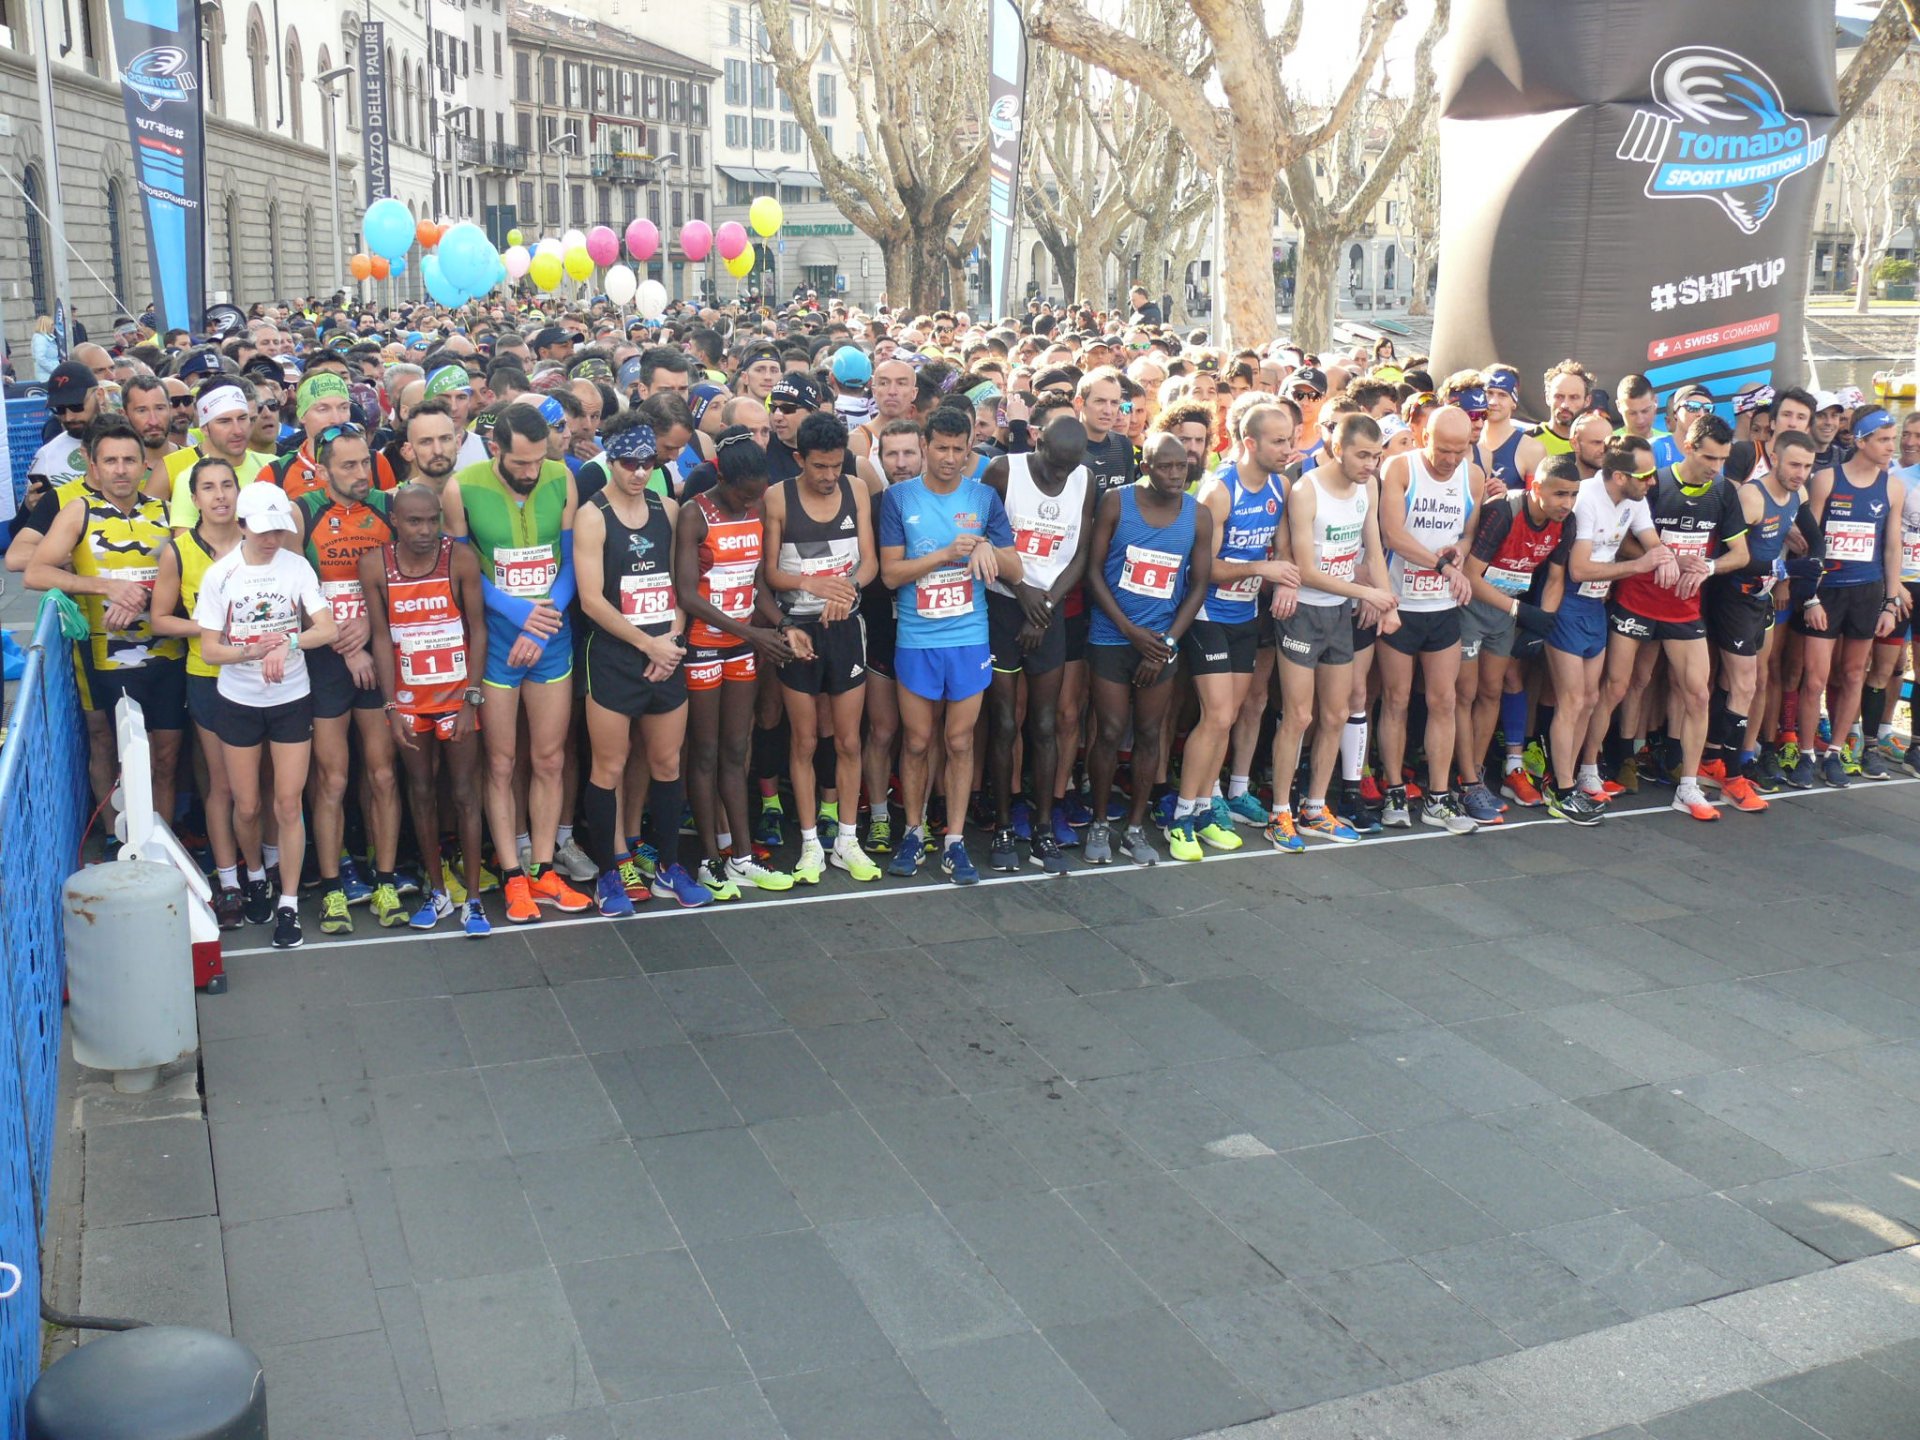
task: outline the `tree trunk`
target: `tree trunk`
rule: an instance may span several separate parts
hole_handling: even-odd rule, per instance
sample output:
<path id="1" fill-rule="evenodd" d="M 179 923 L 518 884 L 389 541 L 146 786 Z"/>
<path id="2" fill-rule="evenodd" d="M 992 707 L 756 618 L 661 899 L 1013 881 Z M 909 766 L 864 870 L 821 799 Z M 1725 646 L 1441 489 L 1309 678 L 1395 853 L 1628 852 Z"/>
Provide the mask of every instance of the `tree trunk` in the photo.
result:
<path id="1" fill-rule="evenodd" d="M 1237 159 L 1231 168 L 1226 205 L 1224 277 L 1215 277 L 1215 303 L 1212 317 L 1213 343 L 1260 346 L 1273 336 L 1276 314 L 1272 256 L 1272 223 L 1275 210 L 1275 172 L 1270 162 L 1264 168 L 1250 158 L 1245 162 Z M 1221 332 L 1223 278 L 1226 333 Z"/>
<path id="2" fill-rule="evenodd" d="M 1078 277 L 1078 247 L 1061 239 L 1049 240 L 1043 237 L 1043 243 L 1054 266 L 1054 277 L 1063 299 L 1071 299 L 1074 295 Z"/>
<path id="3" fill-rule="evenodd" d="M 945 249 L 945 226 L 938 229 L 924 228 L 909 219 L 907 232 L 883 244 L 889 300 L 909 316 L 929 314 L 947 305 L 948 265 Z"/>
<path id="4" fill-rule="evenodd" d="M 1869 259 L 1870 253 L 1864 246 L 1858 250 L 1858 259 L 1855 292 L 1854 313 L 1864 315 L 1870 313 L 1871 293 L 1871 278 L 1872 266 Z"/>
<path id="5" fill-rule="evenodd" d="M 1294 343 L 1309 352 L 1323 352 L 1329 344 L 1340 269 L 1339 236 L 1303 226 L 1296 252 L 1295 290 L 1291 338 Z"/>
<path id="6" fill-rule="evenodd" d="M 1428 317 L 1431 312 L 1428 296 L 1428 272 L 1430 267 L 1431 241 L 1417 238 L 1410 248 L 1412 262 L 1408 271 L 1410 281 L 1407 313 L 1409 317 Z"/>

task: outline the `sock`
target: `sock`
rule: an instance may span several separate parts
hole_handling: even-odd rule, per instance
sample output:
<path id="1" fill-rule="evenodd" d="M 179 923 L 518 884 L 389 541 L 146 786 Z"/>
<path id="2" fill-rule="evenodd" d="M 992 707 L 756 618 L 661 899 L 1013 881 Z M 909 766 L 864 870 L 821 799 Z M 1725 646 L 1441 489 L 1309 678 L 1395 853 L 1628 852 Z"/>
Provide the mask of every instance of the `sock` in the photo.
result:
<path id="1" fill-rule="evenodd" d="M 1500 708 L 1500 727 L 1510 746 L 1523 748 L 1526 728 L 1527 698 L 1525 691 L 1515 693 L 1503 693 Z"/>
<path id="2" fill-rule="evenodd" d="M 332 877 L 322 877 L 321 887 L 323 896 L 335 892 L 344 893 L 343 879 L 337 874 Z"/>
<path id="3" fill-rule="evenodd" d="M 397 875 L 392 871 L 384 871 L 376 870 L 374 876 L 374 882 L 376 886 L 397 884 Z"/>
<path id="4" fill-rule="evenodd" d="M 670 780 L 652 779 L 647 800 L 647 815 L 656 853 L 658 870 L 682 863 L 681 837 L 679 831 L 679 821 L 685 805 L 685 787 L 683 777 Z"/>
<path id="5" fill-rule="evenodd" d="M 280 856 L 279 846 L 269 843 L 262 843 L 263 864 L 266 870 L 272 870 L 278 867 Z"/>
<path id="6" fill-rule="evenodd" d="M 1368 720 L 1366 714 L 1362 713 L 1349 716 L 1341 735 L 1340 746 L 1340 778 L 1356 783 L 1361 777 L 1368 736 Z"/>
<path id="7" fill-rule="evenodd" d="M 964 842 L 964 835 L 960 832 L 949 832 L 945 837 L 945 844 L 947 848 L 963 847 Z"/>
<path id="8" fill-rule="evenodd" d="M 588 855 L 598 873 L 605 873 L 614 868 L 616 857 L 613 852 L 613 838 L 618 831 L 617 814 L 618 797 L 612 788 L 595 785 L 589 781 L 585 786 L 582 810 L 588 833 Z M 570 827 L 562 826 L 563 836 Z"/>
<path id="9" fill-rule="evenodd" d="M 264 868 L 256 869 L 250 866 L 247 871 L 247 878 L 250 883 L 264 882 L 268 875 Z"/>
<path id="10" fill-rule="evenodd" d="M 1863 688 L 1860 709 L 1860 718 L 1863 734 L 1878 738 L 1883 734 L 1882 723 L 1887 707 L 1887 688 L 1868 685 Z"/>
<path id="11" fill-rule="evenodd" d="M 1276 793 L 1276 797 L 1270 809 L 1271 816 L 1291 815 L 1291 807 L 1284 795 Z"/>
<path id="12" fill-rule="evenodd" d="M 1325 810 L 1325 798 L 1321 797 L 1303 799 L 1303 812 L 1317 812 Z"/>
<path id="13" fill-rule="evenodd" d="M 730 851 L 732 847 L 732 837 L 730 831 L 722 830 L 716 833 L 716 847 L 722 851 Z"/>
<path id="14" fill-rule="evenodd" d="M 283 908 L 293 910 L 297 913 L 298 907 L 298 899 L 296 895 L 282 893 L 279 899 L 278 908 Z"/>
<path id="15" fill-rule="evenodd" d="M 217 873 L 220 884 L 223 888 L 238 888 L 238 866 L 229 866 L 227 867 L 218 867 Z"/>
<path id="16" fill-rule="evenodd" d="M 818 842 L 818 832 L 816 827 L 802 827 L 800 831 L 801 840 L 803 844 L 812 844 Z"/>
<path id="17" fill-rule="evenodd" d="M 510 867 L 503 867 L 502 874 L 503 885 L 515 878 L 524 878 L 525 874 L 517 865 Z"/>
<path id="18" fill-rule="evenodd" d="M 561 824 L 557 826 L 556 839 L 556 847 L 569 843 L 573 838 L 575 827 L 571 824 Z"/>
<path id="19" fill-rule="evenodd" d="M 1246 775 L 1231 775 L 1227 794 L 1229 799 L 1236 799 L 1249 793 L 1250 789 L 1250 776 Z"/>
<path id="20" fill-rule="evenodd" d="M 530 850 L 530 834 L 522 832 L 515 835 L 516 858 L 519 852 Z"/>
<path id="21" fill-rule="evenodd" d="M 1576 777 L 1576 788 L 1598 790 L 1601 786 L 1601 780 L 1597 764 L 1593 765 L 1580 765 L 1577 770 Z"/>
<path id="22" fill-rule="evenodd" d="M 839 806 L 838 801 L 823 801 L 819 806 L 818 815 L 821 820 L 829 820 L 838 823 L 839 819 Z"/>
<path id="23" fill-rule="evenodd" d="M 1219 799 L 1224 798 L 1221 786 L 1217 778 L 1211 788 L 1210 799 Z"/>

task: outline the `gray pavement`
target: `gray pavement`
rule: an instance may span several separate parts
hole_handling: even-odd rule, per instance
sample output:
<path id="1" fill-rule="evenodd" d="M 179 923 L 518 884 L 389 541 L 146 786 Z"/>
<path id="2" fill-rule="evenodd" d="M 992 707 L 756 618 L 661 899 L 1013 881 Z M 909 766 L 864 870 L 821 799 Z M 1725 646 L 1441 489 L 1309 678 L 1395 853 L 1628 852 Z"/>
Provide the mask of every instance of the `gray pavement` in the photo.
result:
<path id="1" fill-rule="evenodd" d="M 80 1273 L 84 1309 L 228 1327 L 266 1360 L 275 1440 L 406 1440 L 406 1436 L 838 1440 L 1432 1436 L 1686 1440 L 1920 1437 L 1920 1140 L 1920 965 L 1914 958 L 1920 783 L 1791 798 L 1763 817 L 1623 816 L 1589 832 L 1532 820 L 1487 833 L 952 890 L 940 884 L 736 910 L 500 930 L 488 941 L 383 937 L 230 958 L 231 991 L 201 1000 L 205 1117 L 187 1075 L 146 1108 L 88 1092 Z"/>

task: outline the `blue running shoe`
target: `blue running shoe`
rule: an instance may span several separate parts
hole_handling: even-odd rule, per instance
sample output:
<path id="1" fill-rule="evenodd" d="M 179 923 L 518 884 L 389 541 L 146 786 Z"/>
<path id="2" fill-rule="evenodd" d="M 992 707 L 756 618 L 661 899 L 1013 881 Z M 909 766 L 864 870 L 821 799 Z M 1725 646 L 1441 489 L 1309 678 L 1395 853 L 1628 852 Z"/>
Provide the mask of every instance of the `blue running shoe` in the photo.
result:
<path id="1" fill-rule="evenodd" d="M 1173 824 L 1178 797 L 1171 789 L 1151 804 L 1148 819 L 1149 824 L 1163 831 L 1169 829 Z"/>
<path id="2" fill-rule="evenodd" d="M 980 876 L 963 843 L 957 838 L 953 838 L 943 847 L 941 855 L 941 868 L 954 885 L 965 886 L 979 884 Z"/>
<path id="3" fill-rule="evenodd" d="M 783 842 L 783 828 L 784 812 L 780 799 L 776 797 L 762 797 L 753 830 L 754 842 L 776 850 Z"/>
<path id="4" fill-rule="evenodd" d="M 1084 828 L 1092 822 L 1093 815 L 1079 791 L 1070 789 L 1065 796 L 1055 802 L 1054 812 L 1057 816 L 1064 812 L 1068 825 L 1077 829 Z"/>
<path id="5" fill-rule="evenodd" d="M 1061 802 L 1056 802 L 1052 817 L 1051 831 L 1054 842 L 1062 848 L 1079 846 L 1080 838 L 1072 821 L 1064 811 Z"/>
<path id="6" fill-rule="evenodd" d="M 653 897 L 673 900 L 685 908 L 696 908 L 712 904 L 714 899 L 712 892 L 694 880 L 683 866 L 677 864 L 656 869 L 650 887 Z"/>
<path id="7" fill-rule="evenodd" d="M 367 903 L 374 893 L 374 887 L 366 878 L 357 860 L 352 855 L 343 855 L 340 865 L 340 887 L 345 894 L 349 905 Z"/>
<path id="8" fill-rule="evenodd" d="M 599 913 L 603 916 L 613 918 L 632 916 L 635 912 L 633 903 L 626 891 L 625 884 L 616 868 L 602 873 L 596 885 L 596 897 Z"/>
<path id="9" fill-rule="evenodd" d="M 888 874 L 897 878 L 912 878 L 916 875 L 929 843 L 921 830 L 909 829 L 897 846 L 887 869 Z"/>
<path id="10" fill-rule="evenodd" d="M 420 905 L 409 921 L 410 927 L 419 930 L 433 930 L 442 919 L 450 917 L 454 912 L 454 905 L 445 891 L 435 891 L 424 896 Z"/>
<path id="11" fill-rule="evenodd" d="M 1125 797 L 1117 795 L 1107 803 L 1107 820 L 1108 824 L 1122 823 L 1126 820 L 1130 810 L 1130 801 Z"/>
<path id="12" fill-rule="evenodd" d="M 1224 802 L 1231 819 L 1236 823 L 1263 829 L 1268 822 L 1268 812 L 1251 792 L 1246 792 Z"/>
<path id="13" fill-rule="evenodd" d="M 462 909 L 462 921 L 465 934 L 470 938 L 484 938 L 491 934 L 491 926 L 480 900 L 476 897 L 470 897 Z"/>
<path id="14" fill-rule="evenodd" d="M 1852 782 L 1847 774 L 1844 760 L 1839 751 L 1830 749 L 1816 762 L 1819 775 L 1826 785 L 1832 788 L 1847 788 Z"/>
<path id="15" fill-rule="evenodd" d="M 1024 843 L 1032 840 L 1032 807 L 1030 802 L 1024 798 L 1015 798 L 1010 807 L 1010 824 L 1016 838 Z"/>

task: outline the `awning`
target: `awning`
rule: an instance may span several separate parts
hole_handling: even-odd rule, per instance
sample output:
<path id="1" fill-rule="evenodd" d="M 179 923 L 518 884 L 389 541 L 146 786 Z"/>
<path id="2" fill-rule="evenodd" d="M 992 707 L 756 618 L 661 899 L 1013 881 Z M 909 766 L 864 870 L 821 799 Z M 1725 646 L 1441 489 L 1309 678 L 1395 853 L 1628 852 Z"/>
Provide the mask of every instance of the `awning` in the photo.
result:
<path id="1" fill-rule="evenodd" d="M 799 245 L 796 262 L 803 266 L 837 266 L 839 261 L 837 249 L 830 241 L 818 238 L 807 238 Z"/>
<path id="2" fill-rule="evenodd" d="M 817 173 L 790 169 L 781 172 L 777 177 L 772 169 L 721 165 L 716 167 L 722 175 L 740 182 L 752 185 L 778 184 L 784 186 L 811 189 L 822 189 L 822 181 Z"/>

